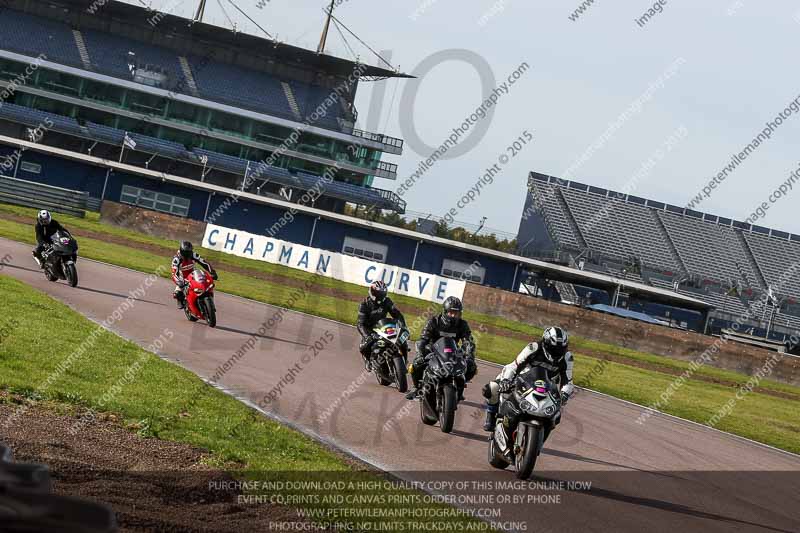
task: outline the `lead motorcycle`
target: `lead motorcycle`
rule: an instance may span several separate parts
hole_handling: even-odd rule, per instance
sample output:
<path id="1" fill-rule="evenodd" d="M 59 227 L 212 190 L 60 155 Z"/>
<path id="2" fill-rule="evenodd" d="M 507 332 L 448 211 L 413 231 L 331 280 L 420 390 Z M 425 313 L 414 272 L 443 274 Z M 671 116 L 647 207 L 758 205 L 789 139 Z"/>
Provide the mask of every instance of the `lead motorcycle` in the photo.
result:
<path id="1" fill-rule="evenodd" d="M 420 411 L 422 422 L 427 425 L 434 425 L 438 421 L 442 432 L 448 433 L 452 432 L 459 394 L 466 385 L 465 377 L 466 367 L 465 357 L 454 339 L 445 336 L 436 341 L 433 345 L 423 377 L 421 386 Z"/>
<path id="2" fill-rule="evenodd" d="M 46 244 L 41 253 L 41 261 L 37 258 L 34 259 L 43 267 L 44 274 L 49 281 L 54 282 L 60 280 L 66 280 L 71 287 L 76 287 L 78 283 L 78 277 L 76 265 L 78 245 L 76 240 L 66 230 L 62 231 L 58 231 L 51 236 L 51 242 Z"/>
<path id="3" fill-rule="evenodd" d="M 489 440 L 488 461 L 493 468 L 504 469 L 514 463 L 517 478 L 526 480 L 531 476 L 546 439 L 561 419 L 561 411 L 568 397 L 560 394 L 558 386 L 550 381 L 545 370 L 540 367 L 533 367 L 517 376 L 514 381 L 512 391 L 501 395 L 497 421 L 494 431 Z"/>
<path id="4" fill-rule="evenodd" d="M 208 324 L 208 326 L 213 328 L 217 325 L 216 308 L 214 298 L 214 293 L 215 281 L 211 276 L 200 270 L 195 270 L 188 277 L 184 286 L 185 300 L 184 312 L 187 319 L 192 322 L 203 320 Z"/>
<path id="5" fill-rule="evenodd" d="M 385 386 L 396 384 L 399 392 L 405 393 L 408 388 L 406 371 L 407 361 L 400 347 L 408 340 L 410 334 L 407 329 L 399 327 L 394 320 L 383 319 L 372 329 L 378 338 L 373 344 L 371 357 L 369 361 L 369 370 L 374 373 L 379 384 Z"/>

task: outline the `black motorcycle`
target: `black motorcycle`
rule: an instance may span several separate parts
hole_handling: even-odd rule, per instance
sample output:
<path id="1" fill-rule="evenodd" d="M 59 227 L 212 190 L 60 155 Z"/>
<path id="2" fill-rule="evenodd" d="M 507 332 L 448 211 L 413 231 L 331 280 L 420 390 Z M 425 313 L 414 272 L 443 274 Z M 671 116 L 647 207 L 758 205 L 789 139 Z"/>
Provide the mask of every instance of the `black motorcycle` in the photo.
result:
<path id="1" fill-rule="evenodd" d="M 374 373 L 379 384 L 383 386 L 388 386 L 395 382 L 399 392 L 404 393 L 408 390 L 406 370 L 407 362 L 400 347 L 409 339 L 409 333 L 407 329 L 399 327 L 395 320 L 383 319 L 373 328 L 373 333 L 378 337 L 373 345 L 369 368 Z"/>
<path id="2" fill-rule="evenodd" d="M 459 395 L 465 386 L 465 379 L 466 365 L 464 354 L 458 347 L 454 339 L 445 337 L 440 339 L 433 344 L 421 385 L 421 391 L 420 410 L 422 422 L 427 425 L 433 425 L 438 421 L 442 432 L 448 433 L 452 431 Z"/>
<path id="3" fill-rule="evenodd" d="M 515 378 L 512 388 L 508 393 L 502 394 L 496 426 L 489 440 L 488 461 L 493 468 L 506 469 L 511 463 L 515 466 L 517 478 L 525 480 L 530 477 L 546 440 L 550 433 L 560 421 L 562 408 L 567 400 L 567 396 L 562 397 L 557 386 L 548 379 L 547 374 L 541 367 L 534 367 Z"/>
<path id="4" fill-rule="evenodd" d="M 52 282 L 59 280 L 67 280 L 71 287 L 77 286 L 78 282 L 78 276 L 76 266 L 78 245 L 76 240 L 67 231 L 58 231 L 51 238 L 51 243 L 46 244 L 41 254 L 42 258 L 41 264 L 47 279 Z"/>

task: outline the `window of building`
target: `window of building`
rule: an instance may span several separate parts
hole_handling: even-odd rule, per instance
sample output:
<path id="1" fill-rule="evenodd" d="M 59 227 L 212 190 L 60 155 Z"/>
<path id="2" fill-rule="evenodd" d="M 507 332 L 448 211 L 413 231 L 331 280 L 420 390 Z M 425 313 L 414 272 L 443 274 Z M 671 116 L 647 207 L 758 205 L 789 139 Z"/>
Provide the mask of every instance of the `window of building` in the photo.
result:
<path id="1" fill-rule="evenodd" d="M 21 162 L 20 167 L 21 170 L 27 172 L 37 174 L 41 173 L 41 165 L 36 163 L 28 162 Z"/>
<path id="2" fill-rule="evenodd" d="M 344 242 L 342 252 L 344 254 L 363 258 L 382 263 L 386 261 L 386 257 L 388 252 L 388 246 L 382 244 L 346 236 Z"/>
<path id="3" fill-rule="evenodd" d="M 441 275 L 445 277 L 467 281 L 479 284 L 483 284 L 485 277 L 486 269 L 476 265 L 448 259 L 444 259 Z"/>
<path id="4" fill-rule="evenodd" d="M 121 203 L 125 203 L 170 214 L 184 217 L 188 216 L 190 201 L 187 199 L 141 188 L 124 185 L 122 191 L 120 198 Z"/>

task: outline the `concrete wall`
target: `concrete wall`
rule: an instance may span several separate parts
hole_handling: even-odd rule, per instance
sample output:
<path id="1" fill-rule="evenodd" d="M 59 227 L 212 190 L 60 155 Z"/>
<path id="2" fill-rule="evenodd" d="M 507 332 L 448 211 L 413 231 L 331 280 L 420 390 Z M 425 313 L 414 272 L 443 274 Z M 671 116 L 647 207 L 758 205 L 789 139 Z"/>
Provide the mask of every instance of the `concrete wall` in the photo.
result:
<path id="1" fill-rule="evenodd" d="M 144 209 L 137 208 L 133 206 L 105 200 L 102 205 L 100 220 L 104 223 L 136 231 L 145 234 L 151 234 L 159 237 L 173 239 L 177 241 L 188 240 L 198 244 L 202 242 L 205 230 L 205 223 L 190 219 Z"/>
<path id="2" fill-rule="evenodd" d="M 497 316 L 541 327 L 556 324 L 567 328 L 571 333 L 581 337 L 620 346 L 624 332 L 635 328 L 635 335 L 625 335 L 625 347 L 636 350 L 688 361 L 697 360 L 704 351 L 720 339 L 714 337 L 645 323 L 536 298 L 468 283 L 464 295 L 464 306 L 471 311 Z M 761 369 L 775 352 L 729 341 L 721 344 L 710 364 L 716 367 L 752 375 Z M 800 386 L 800 358 L 785 354 L 774 367 L 770 379 Z"/>

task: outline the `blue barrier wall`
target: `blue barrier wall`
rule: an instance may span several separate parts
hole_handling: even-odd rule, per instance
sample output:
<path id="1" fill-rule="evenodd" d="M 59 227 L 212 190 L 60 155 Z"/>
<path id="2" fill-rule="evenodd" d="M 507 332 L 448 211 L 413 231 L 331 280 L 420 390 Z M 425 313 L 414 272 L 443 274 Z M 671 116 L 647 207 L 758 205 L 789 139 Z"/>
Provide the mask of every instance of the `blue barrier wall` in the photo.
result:
<path id="1" fill-rule="evenodd" d="M 485 285 L 515 291 L 520 281 L 512 286 L 516 264 L 477 253 L 473 253 L 428 242 L 420 243 L 415 261 L 415 252 L 418 241 L 412 237 L 399 236 L 319 218 L 314 228 L 315 216 L 298 213 L 287 217 L 284 209 L 245 200 L 225 203 L 228 197 L 174 184 L 120 172 L 110 172 L 104 199 L 119 202 L 123 184 L 190 199 L 189 218 L 204 221 L 207 214 L 214 224 L 257 234 L 268 235 L 271 228 L 276 228 L 273 237 L 334 252 L 342 252 L 346 236 L 386 245 L 388 249 L 386 263 L 437 275 L 441 273 L 444 259 L 449 259 L 469 264 L 478 261 L 486 270 Z M 88 191 L 92 197 L 100 198 L 106 177 L 106 169 L 83 163 L 66 160 L 37 152 L 25 152 L 23 159 L 42 165 L 41 173 L 35 174 L 19 171 L 18 178 L 76 190 Z M 10 154 L 14 150 L 4 145 L 0 154 Z M 5 174 L 11 175 L 13 169 Z"/>
<path id="2" fill-rule="evenodd" d="M 64 188 L 89 192 L 90 196 L 100 198 L 106 173 L 106 169 L 68 160 L 56 159 L 45 154 L 27 150 L 22 153 L 21 162 L 29 162 L 41 165 L 40 173 L 29 172 L 20 167 L 17 174 L 17 178 Z M 4 146 L 3 155 L 9 155 L 15 151 Z M 14 169 L 12 166 L 5 174 L 9 176 L 13 175 Z"/>

